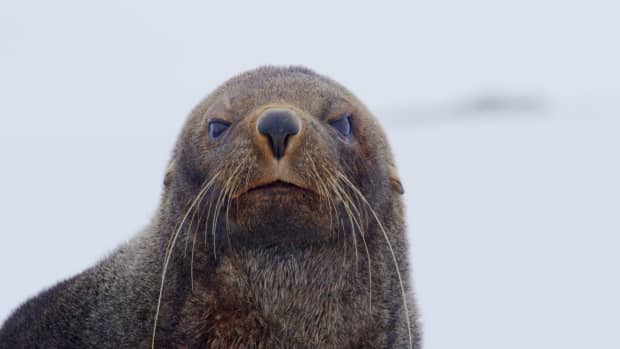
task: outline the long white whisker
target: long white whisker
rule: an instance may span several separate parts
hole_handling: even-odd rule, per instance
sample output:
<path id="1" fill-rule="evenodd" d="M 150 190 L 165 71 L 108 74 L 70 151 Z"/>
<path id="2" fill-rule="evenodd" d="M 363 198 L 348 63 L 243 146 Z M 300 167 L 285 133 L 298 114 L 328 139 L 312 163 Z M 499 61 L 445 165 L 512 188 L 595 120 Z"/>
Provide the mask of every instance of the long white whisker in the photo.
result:
<path id="1" fill-rule="evenodd" d="M 354 221 L 363 243 L 367 257 L 369 278 L 369 307 L 372 312 L 372 267 L 370 253 L 365 237 L 364 229 L 363 229 L 360 221 L 361 217 L 360 211 L 346 191 L 338 183 L 334 186 L 337 188 L 346 199 L 351 207 L 352 207 L 355 212 L 355 216 L 350 208 L 346 208 L 349 214 Z M 355 233 L 355 230 L 352 231 Z"/>
<path id="2" fill-rule="evenodd" d="M 168 265 L 178 237 L 180 232 L 184 226 L 185 222 L 196 205 L 201 199 L 204 194 L 215 180 L 218 177 L 219 173 L 216 173 L 198 194 L 192 203 L 183 217 L 181 222 L 178 228 L 174 234 L 172 240 L 169 244 L 169 248 L 165 256 L 165 260 L 162 273 L 162 277 L 155 316 L 154 323 L 151 347 L 154 348 L 155 344 L 157 325 L 159 315 L 161 307 L 162 298 L 165 281 Z"/>
<path id="3" fill-rule="evenodd" d="M 376 212 L 369 203 L 364 196 L 354 184 L 350 182 L 348 178 L 343 173 L 337 172 L 339 178 L 349 186 L 353 192 L 355 192 L 368 208 L 370 212 L 380 229 L 389 248 L 396 271 L 398 277 L 401 290 L 402 298 L 404 305 L 410 348 L 413 349 L 413 340 L 407 299 L 403 281 L 399 268 L 397 259 L 388 235 L 383 225 Z"/>

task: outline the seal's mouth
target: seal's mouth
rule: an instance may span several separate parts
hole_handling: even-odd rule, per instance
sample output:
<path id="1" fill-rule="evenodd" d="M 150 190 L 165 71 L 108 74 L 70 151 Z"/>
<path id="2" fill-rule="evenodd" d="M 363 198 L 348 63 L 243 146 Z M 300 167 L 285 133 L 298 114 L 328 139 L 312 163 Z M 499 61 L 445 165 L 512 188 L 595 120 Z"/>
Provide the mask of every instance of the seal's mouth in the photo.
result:
<path id="1" fill-rule="evenodd" d="M 312 192 L 312 191 L 299 185 L 281 180 L 276 180 L 271 182 L 258 184 L 258 185 L 251 187 L 235 196 L 241 196 L 247 194 L 292 194 L 306 192 Z"/>
<path id="2" fill-rule="evenodd" d="M 247 192 L 259 191 L 264 190 L 277 190 L 281 191 L 296 190 L 305 190 L 297 185 L 279 180 L 276 180 L 276 181 L 258 186 L 253 188 L 250 188 Z"/>

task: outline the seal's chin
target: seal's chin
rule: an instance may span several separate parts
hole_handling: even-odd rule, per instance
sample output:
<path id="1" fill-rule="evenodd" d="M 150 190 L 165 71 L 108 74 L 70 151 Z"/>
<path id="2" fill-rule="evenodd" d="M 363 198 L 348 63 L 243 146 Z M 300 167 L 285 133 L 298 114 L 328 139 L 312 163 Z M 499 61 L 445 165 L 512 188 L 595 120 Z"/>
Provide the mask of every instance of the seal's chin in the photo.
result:
<path id="1" fill-rule="evenodd" d="M 231 203 L 234 213 L 235 220 L 245 243 L 269 244 L 303 242 L 314 242 L 325 239 L 329 236 L 324 230 L 329 223 L 325 205 L 321 205 L 319 196 L 311 190 L 286 182 L 279 180 L 254 187 L 240 195 Z"/>

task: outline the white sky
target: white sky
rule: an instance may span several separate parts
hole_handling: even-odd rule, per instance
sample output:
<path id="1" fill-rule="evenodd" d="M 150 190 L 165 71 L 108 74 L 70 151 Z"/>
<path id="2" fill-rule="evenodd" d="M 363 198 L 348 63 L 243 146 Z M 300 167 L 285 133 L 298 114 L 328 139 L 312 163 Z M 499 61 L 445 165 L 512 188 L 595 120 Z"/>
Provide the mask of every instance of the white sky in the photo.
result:
<path id="1" fill-rule="evenodd" d="M 422 1 L 369 3 L 315 1 L 305 7 L 287 2 L 176 2 L 107 0 L 94 4 L 81 1 L 18 1 L 0 3 L 0 277 L 0 320 L 30 295 L 91 265 L 147 223 L 157 205 L 165 164 L 184 118 L 201 97 L 232 75 L 262 64 L 304 64 L 345 84 L 386 121 L 406 188 L 415 272 L 413 276 L 425 322 L 426 348 L 618 348 L 617 315 L 620 311 L 618 271 L 620 172 L 618 161 L 620 118 L 620 47 L 618 43 L 620 5 L 612 1 Z M 552 108 L 534 115 L 490 115 L 422 123 L 407 119 L 407 128 L 398 127 L 389 111 L 427 105 L 432 120 L 432 106 L 489 91 L 546 96 Z"/>

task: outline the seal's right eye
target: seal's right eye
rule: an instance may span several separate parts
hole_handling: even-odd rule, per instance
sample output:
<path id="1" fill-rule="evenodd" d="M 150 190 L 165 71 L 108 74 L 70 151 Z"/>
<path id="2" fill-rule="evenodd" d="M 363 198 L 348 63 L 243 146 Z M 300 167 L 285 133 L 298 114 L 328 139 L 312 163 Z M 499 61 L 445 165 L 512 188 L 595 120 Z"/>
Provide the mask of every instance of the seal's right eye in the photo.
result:
<path id="1" fill-rule="evenodd" d="M 227 122 L 222 120 L 210 120 L 208 125 L 209 129 L 209 133 L 210 137 L 214 140 L 218 139 L 230 126 L 230 123 Z"/>

